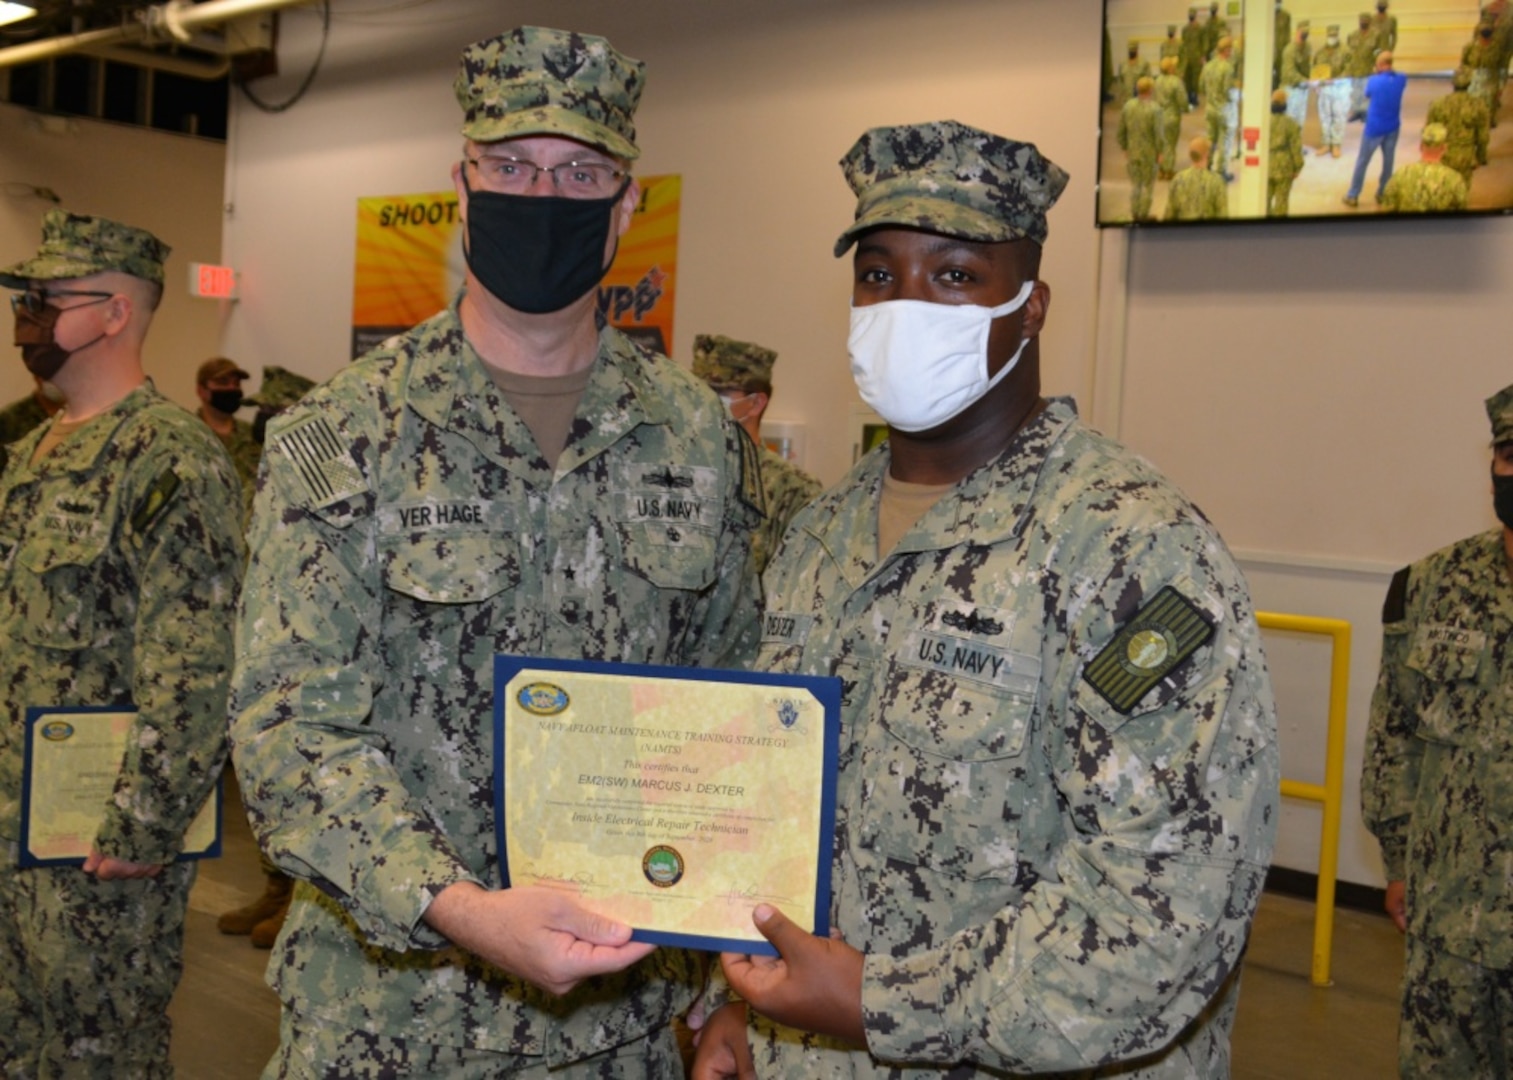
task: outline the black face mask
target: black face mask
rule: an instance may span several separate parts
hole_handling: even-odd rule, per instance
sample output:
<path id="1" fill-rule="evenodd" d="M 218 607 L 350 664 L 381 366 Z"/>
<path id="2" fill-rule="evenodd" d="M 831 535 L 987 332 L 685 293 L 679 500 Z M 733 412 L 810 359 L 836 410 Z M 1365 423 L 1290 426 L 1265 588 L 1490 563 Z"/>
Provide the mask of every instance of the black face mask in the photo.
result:
<path id="1" fill-rule="evenodd" d="M 1506 528 L 1513 529 L 1513 475 L 1501 475 L 1493 474 L 1493 487 L 1494 509 L 1499 520 Z"/>
<path id="2" fill-rule="evenodd" d="M 615 195 L 602 199 L 574 199 L 555 196 L 510 195 L 469 189 L 465 254 L 468 266 L 486 290 L 512 309 L 534 314 L 558 311 L 584 296 L 601 281 L 613 260 L 604 257 L 615 209 L 629 184 L 629 178 Z"/>
<path id="3" fill-rule="evenodd" d="M 209 391 L 209 403 L 212 408 L 224 414 L 232 414 L 239 410 L 242 406 L 244 394 L 241 389 L 218 389 Z"/>
<path id="4" fill-rule="evenodd" d="M 74 354 L 104 339 L 103 334 L 73 350 L 64 350 L 54 339 L 55 326 L 64 311 L 48 303 L 34 314 L 23 306 L 15 309 L 13 343 L 21 348 L 23 363 L 32 374 L 45 381 L 50 381 Z"/>

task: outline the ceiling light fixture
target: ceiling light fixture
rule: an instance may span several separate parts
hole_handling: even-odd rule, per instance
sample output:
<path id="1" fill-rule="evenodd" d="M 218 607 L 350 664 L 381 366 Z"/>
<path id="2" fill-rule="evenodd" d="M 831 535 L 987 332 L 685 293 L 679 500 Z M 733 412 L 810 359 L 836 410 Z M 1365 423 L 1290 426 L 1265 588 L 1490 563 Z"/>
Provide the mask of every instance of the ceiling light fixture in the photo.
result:
<path id="1" fill-rule="evenodd" d="M 0 0 L 0 26 L 30 18 L 37 14 L 36 9 L 28 5 L 7 0 Z"/>

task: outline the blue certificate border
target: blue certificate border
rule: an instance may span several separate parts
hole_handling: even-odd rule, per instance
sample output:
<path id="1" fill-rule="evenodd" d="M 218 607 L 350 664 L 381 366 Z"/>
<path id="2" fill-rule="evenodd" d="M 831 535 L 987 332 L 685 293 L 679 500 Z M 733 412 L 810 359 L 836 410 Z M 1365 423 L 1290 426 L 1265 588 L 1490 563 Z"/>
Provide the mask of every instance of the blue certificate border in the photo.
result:
<path id="1" fill-rule="evenodd" d="M 37 724 L 45 716 L 112 713 L 136 713 L 135 706 L 103 706 L 49 707 L 29 706 L 25 711 L 24 732 L 24 754 L 22 764 L 18 867 L 25 868 L 56 866 L 82 866 L 86 860 L 82 857 L 42 859 L 30 854 L 31 828 L 31 797 L 33 786 L 33 763 Z M 215 804 L 214 816 L 215 833 L 213 842 L 203 851 L 181 853 L 173 860 L 177 862 L 219 857 L 222 853 L 223 778 L 218 777 L 211 794 Z"/>
<path id="2" fill-rule="evenodd" d="M 822 787 L 816 873 L 815 936 L 828 938 L 842 686 L 840 678 L 834 677 L 577 660 L 568 660 L 496 655 L 494 676 L 494 773 L 495 831 L 502 886 L 510 887 L 504 824 L 504 712 L 506 684 L 524 669 L 603 674 L 650 679 L 766 685 L 807 690 L 821 705 L 824 713 Z M 776 956 L 778 951 L 766 942 L 693 934 L 633 929 L 632 941 L 702 950 Z"/>

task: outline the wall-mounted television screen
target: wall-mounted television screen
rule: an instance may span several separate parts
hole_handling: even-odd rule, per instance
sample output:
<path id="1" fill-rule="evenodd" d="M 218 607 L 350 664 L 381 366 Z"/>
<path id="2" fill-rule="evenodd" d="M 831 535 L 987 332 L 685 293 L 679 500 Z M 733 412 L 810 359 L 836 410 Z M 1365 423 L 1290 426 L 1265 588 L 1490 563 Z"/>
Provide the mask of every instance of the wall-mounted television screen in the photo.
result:
<path id="1" fill-rule="evenodd" d="M 1194 7 L 1176 0 L 1105 0 L 1097 218 L 1098 226 L 1166 226 L 1211 221 L 1378 219 L 1393 215 L 1487 214 L 1513 212 L 1513 107 L 1506 87 L 1513 50 L 1513 0 L 1354 0 L 1206 0 Z"/>

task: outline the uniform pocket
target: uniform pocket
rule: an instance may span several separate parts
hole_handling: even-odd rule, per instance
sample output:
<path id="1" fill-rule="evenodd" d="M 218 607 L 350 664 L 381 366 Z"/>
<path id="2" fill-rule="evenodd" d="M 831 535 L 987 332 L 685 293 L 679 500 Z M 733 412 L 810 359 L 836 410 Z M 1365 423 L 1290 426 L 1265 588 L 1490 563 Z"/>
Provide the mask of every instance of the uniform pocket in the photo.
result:
<path id="1" fill-rule="evenodd" d="M 521 563 L 517 543 L 508 536 L 436 530 L 417 534 L 382 537 L 379 542 L 384 581 L 389 590 L 428 604 L 464 604 L 480 602 L 518 585 L 521 575 Z"/>
<path id="2" fill-rule="evenodd" d="M 1471 746 L 1477 742 L 1478 720 L 1486 710 L 1476 679 L 1486 648 L 1485 633 L 1456 627 L 1426 626 L 1419 630 L 1405 660 L 1406 666 L 1419 674 L 1424 681 L 1423 705 L 1418 711 L 1417 735 L 1430 742 L 1452 746 Z"/>
<path id="3" fill-rule="evenodd" d="M 885 857 L 964 879 L 997 878 L 1016 882 L 1020 873 L 1020 835 L 1025 806 L 1026 753 L 1033 724 L 1034 696 L 954 678 L 942 672 L 893 663 L 886 673 L 874 714 L 880 720 L 863 735 L 862 762 L 865 809 L 858 832 L 860 843 Z"/>
<path id="4" fill-rule="evenodd" d="M 99 563 L 108 543 L 102 529 L 100 535 L 60 542 L 54 538 L 36 538 L 24 543 L 16 555 L 17 565 L 30 582 L 18 581 L 25 594 L 26 615 L 19 632 L 25 642 L 39 647 L 63 650 L 78 650 L 102 645 L 98 612 L 97 579 L 100 573 Z"/>
<path id="5" fill-rule="evenodd" d="M 716 541 L 712 535 L 675 523 L 630 522 L 621 524 L 625 564 L 633 572 L 660 589 L 702 591 L 713 582 L 716 571 Z"/>

